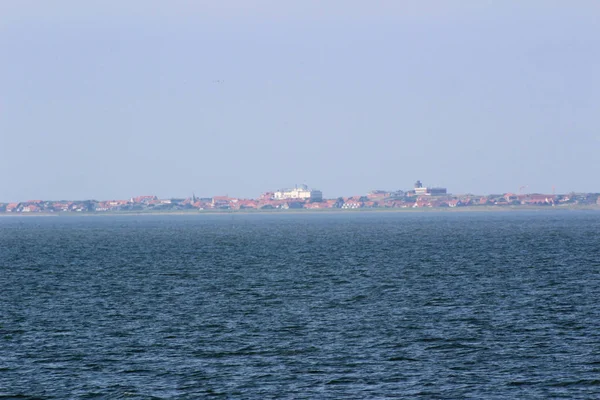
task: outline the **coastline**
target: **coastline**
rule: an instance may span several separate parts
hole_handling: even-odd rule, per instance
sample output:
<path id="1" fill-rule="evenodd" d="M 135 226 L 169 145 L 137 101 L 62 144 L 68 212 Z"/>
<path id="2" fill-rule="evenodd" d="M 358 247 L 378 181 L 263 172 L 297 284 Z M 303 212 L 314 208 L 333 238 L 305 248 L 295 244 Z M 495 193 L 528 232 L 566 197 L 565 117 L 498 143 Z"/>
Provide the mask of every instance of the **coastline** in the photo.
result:
<path id="1" fill-rule="evenodd" d="M 185 216 L 230 215 L 248 215 L 255 214 L 259 215 L 324 214 L 380 213 L 450 213 L 473 212 L 489 212 L 496 213 L 509 212 L 546 211 L 550 212 L 567 211 L 600 211 L 600 205 L 570 205 L 566 206 L 481 206 L 443 207 L 432 208 L 428 207 L 418 208 L 370 208 L 348 209 L 290 209 L 284 210 L 280 209 L 260 210 L 253 209 L 237 210 L 200 210 L 148 211 L 117 211 L 95 212 L 64 212 L 6 213 L 0 213 L 0 218 L 5 217 L 9 218 L 22 217 L 73 217 L 77 216 L 92 217 L 137 216 L 157 216 L 170 215 Z"/>

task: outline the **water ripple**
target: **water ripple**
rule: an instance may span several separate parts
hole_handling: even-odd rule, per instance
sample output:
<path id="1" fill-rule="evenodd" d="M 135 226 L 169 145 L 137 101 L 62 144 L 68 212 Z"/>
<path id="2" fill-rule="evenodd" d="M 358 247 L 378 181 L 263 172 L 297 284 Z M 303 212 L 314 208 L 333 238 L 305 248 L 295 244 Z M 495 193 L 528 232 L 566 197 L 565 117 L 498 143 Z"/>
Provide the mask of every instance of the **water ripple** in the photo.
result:
<path id="1" fill-rule="evenodd" d="M 600 214 L 586 212 L 526 214 L 469 213 L 301 215 L 252 215 L 181 217 L 37 218 L 0 219 L 0 399 L 170 399 L 381 398 L 392 397 L 505 399 L 510 398 L 600 398 L 600 308 L 600 249 L 596 244 L 600 229 Z"/>

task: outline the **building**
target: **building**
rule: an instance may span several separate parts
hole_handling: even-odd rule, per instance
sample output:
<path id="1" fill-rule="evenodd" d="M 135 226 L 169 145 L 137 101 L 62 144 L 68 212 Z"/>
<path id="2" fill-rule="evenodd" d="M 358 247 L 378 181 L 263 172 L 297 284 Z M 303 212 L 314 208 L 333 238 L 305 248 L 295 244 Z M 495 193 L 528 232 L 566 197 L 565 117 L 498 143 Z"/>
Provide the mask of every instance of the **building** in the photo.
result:
<path id="1" fill-rule="evenodd" d="M 17 212 L 19 207 L 20 203 L 10 203 L 6 205 L 5 211 L 8 212 Z"/>
<path id="2" fill-rule="evenodd" d="M 157 196 L 151 195 L 146 195 L 142 196 L 132 197 L 129 202 L 132 203 L 142 203 L 147 204 L 151 201 L 153 200 L 157 200 Z"/>
<path id="3" fill-rule="evenodd" d="M 211 204 L 212 208 L 223 209 L 230 209 L 231 207 L 231 203 L 233 203 L 235 199 L 231 198 L 228 196 L 214 196 L 212 199 Z"/>
<path id="4" fill-rule="evenodd" d="M 275 200 L 280 200 L 295 199 L 302 200 L 321 201 L 323 197 L 321 190 L 316 190 L 310 189 L 305 185 L 301 185 L 300 187 L 296 187 L 292 189 L 282 189 L 274 192 L 272 198 Z"/>
<path id="5" fill-rule="evenodd" d="M 374 201 L 383 200 L 392 196 L 392 193 L 388 191 L 382 190 L 373 190 L 367 194 L 367 198 L 370 200 Z"/>
<path id="6" fill-rule="evenodd" d="M 414 191 L 417 196 L 425 195 L 432 196 L 446 195 L 447 194 L 447 190 L 446 188 L 436 187 L 424 187 L 419 179 L 415 184 Z"/>

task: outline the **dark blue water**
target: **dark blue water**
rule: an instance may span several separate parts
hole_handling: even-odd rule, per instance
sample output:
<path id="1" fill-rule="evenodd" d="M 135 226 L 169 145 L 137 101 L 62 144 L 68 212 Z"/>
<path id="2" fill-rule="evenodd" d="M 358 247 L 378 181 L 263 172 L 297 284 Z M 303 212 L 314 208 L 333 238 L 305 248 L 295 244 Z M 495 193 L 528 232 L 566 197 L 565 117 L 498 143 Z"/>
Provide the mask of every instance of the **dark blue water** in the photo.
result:
<path id="1" fill-rule="evenodd" d="M 600 398 L 600 212 L 542 212 L 538 213 L 355 213 L 281 215 L 0 218 L 0 398 L 66 399 L 71 398 L 141 399 L 248 398 L 436 398 L 453 399 Z"/>

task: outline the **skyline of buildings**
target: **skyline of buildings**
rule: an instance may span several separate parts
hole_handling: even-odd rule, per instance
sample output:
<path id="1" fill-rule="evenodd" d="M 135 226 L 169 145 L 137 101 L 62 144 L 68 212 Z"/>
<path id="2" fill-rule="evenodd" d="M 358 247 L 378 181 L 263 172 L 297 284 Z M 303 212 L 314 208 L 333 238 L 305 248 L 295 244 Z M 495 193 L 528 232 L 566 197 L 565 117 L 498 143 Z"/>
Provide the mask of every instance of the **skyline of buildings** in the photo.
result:
<path id="1" fill-rule="evenodd" d="M 408 189 L 382 190 L 389 192 L 409 192 L 413 191 L 419 195 L 432 195 L 437 196 L 449 194 L 476 196 L 495 196 L 507 193 L 513 193 L 524 194 L 529 185 L 517 186 L 514 191 L 492 191 L 488 193 L 473 191 L 465 191 L 458 193 L 449 192 L 447 188 L 434 185 L 425 185 L 418 179 L 413 185 L 413 189 Z M 311 188 L 305 184 L 300 184 L 292 187 L 284 188 L 262 192 L 257 199 L 269 194 L 276 200 L 295 199 L 302 199 L 350 197 L 354 197 L 355 194 L 331 196 L 326 196 L 322 190 Z M 81 198 L 57 197 L 46 198 L 42 197 L 36 197 L 45 201 L 106 201 L 106 199 L 128 199 L 145 196 L 129 195 L 116 197 L 106 197 L 94 196 Z M 16 202 L 26 202 L 37 201 L 24 198 L 19 199 L 13 198 L 4 198 L 0 197 L 0 204 L 4 204 Z M 534 191 L 526 192 L 529 194 L 538 194 L 545 193 L 558 194 L 553 185 L 548 192 L 540 191 Z M 560 193 L 600 193 L 600 190 L 594 191 L 569 190 Z M 180 195 L 170 196 L 156 196 L 167 199 L 185 198 L 190 195 Z M 245 198 L 254 198 L 246 196 L 232 196 L 225 194 L 226 197 Z M 381 189 L 372 189 L 366 193 L 381 191 Z M 204 190 L 204 197 L 211 197 L 215 194 L 207 194 Z M 190 194 L 195 195 L 196 190 L 190 190 Z M 224 191 L 226 194 L 230 191 Z"/>
<path id="2" fill-rule="evenodd" d="M 485 195 L 463 194 L 449 194 L 446 188 L 424 186 L 419 179 L 412 189 L 391 191 L 385 190 L 374 190 L 364 195 L 330 198 L 324 197 L 322 191 L 302 185 L 291 188 L 265 192 L 256 198 L 241 198 L 225 196 L 199 197 L 195 195 L 183 198 L 160 198 L 154 195 L 144 195 L 118 200 L 31 200 L 19 202 L 0 203 L 0 213 L 110 212 L 115 211 L 145 212 L 158 211 L 196 210 L 201 211 L 213 210 L 324 209 L 397 208 L 433 208 L 473 206 L 511 206 L 546 205 L 550 206 L 579 205 L 600 205 L 600 193 L 541 194 L 537 193 L 508 193 Z M 519 192 L 526 188 L 521 186 Z"/>

